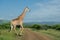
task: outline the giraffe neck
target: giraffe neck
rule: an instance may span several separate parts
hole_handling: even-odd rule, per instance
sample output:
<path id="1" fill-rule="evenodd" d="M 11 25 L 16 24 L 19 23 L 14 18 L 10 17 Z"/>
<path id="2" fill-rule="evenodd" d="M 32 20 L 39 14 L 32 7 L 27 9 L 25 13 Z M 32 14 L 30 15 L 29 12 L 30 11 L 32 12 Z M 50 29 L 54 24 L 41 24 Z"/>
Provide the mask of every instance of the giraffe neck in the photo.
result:
<path id="1" fill-rule="evenodd" d="M 27 11 L 24 9 L 24 10 L 20 16 L 19 17 L 20 20 L 23 20 L 25 15 Z"/>

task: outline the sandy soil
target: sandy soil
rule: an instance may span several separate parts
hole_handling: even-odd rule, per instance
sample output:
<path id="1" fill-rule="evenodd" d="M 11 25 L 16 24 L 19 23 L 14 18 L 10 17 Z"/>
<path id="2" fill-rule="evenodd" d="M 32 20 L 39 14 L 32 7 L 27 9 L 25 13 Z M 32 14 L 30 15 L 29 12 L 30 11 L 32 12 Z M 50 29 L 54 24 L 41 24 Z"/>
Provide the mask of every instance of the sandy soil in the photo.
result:
<path id="1" fill-rule="evenodd" d="M 20 40 L 53 40 L 47 36 L 45 36 L 39 33 L 35 32 L 32 31 L 28 29 L 24 29 L 24 33 L 23 36 L 19 36 L 21 37 L 17 36 L 17 39 Z"/>

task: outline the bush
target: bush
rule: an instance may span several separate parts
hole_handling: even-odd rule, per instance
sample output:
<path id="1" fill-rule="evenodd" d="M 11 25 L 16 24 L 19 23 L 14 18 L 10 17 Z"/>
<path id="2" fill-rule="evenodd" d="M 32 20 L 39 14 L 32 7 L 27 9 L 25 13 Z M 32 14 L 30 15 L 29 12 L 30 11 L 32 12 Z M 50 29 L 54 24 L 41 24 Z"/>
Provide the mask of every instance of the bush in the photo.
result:
<path id="1" fill-rule="evenodd" d="M 60 26 L 59 28 L 56 28 L 56 30 L 60 30 Z"/>
<path id="2" fill-rule="evenodd" d="M 10 23 L 2 23 L 4 24 L 0 24 L 0 29 L 6 29 L 10 28 Z"/>
<path id="3" fill-rule="evenodd" d="M 57 25 L 56 28 L 56 30 L 60 30 L 60 25 Z"/>
<path id="4" fill-rule="evenodd" d="M 52 29 L 60 30 L 60 24 L 56 24 L 52 26 Z"/>
<path id="5" fill-rule="evenodd" d="M 42 29 L 41 26 L 42 25 L 34 24 L 32 27 L 32 28 L 37 29 L 37 30 Z"/>
<path id="6" fill-rule="evenodd" d="M 52 25 L 52 29 L 57 29 L 55 28 L 59 25 Z"/>
<path id="7" fill-rule="evenodd" d="M 49 29 L 51 26 L 45 24 L 41 26 L 43 27 L 42 28 L 45 30 Z"/>

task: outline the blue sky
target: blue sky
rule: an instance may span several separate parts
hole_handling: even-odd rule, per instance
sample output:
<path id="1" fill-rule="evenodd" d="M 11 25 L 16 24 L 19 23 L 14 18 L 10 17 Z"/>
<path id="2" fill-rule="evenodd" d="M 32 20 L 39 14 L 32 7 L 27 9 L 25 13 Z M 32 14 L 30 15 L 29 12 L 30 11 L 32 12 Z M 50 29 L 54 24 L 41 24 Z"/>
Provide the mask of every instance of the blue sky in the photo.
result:
<path id="1" fill-rule="evenodd" d="M 31 11 L 26 13 L 26 15 L 24 19 L 24 22 L 38 22 L 51 21 L 60 22 L 60 0 L 0 0 L 0 19 L 11 20 L 17 17 L 22 13 L 24 8 L 27 6 L 31 9 Z"/>

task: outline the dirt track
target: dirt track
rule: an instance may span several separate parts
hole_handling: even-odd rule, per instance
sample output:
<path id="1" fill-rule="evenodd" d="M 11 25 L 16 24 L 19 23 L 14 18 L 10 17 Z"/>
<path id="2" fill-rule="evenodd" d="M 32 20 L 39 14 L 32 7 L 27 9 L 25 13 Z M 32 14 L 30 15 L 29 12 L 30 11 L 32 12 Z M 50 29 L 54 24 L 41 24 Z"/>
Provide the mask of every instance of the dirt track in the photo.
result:
<path id="1" fill-rule="evenodd" d="M 22 40 L 51 40 L 49 37 L 39 34 L 30 30 L 26 29 L 24 31 L 24 35 L 19 38 Z"/>

